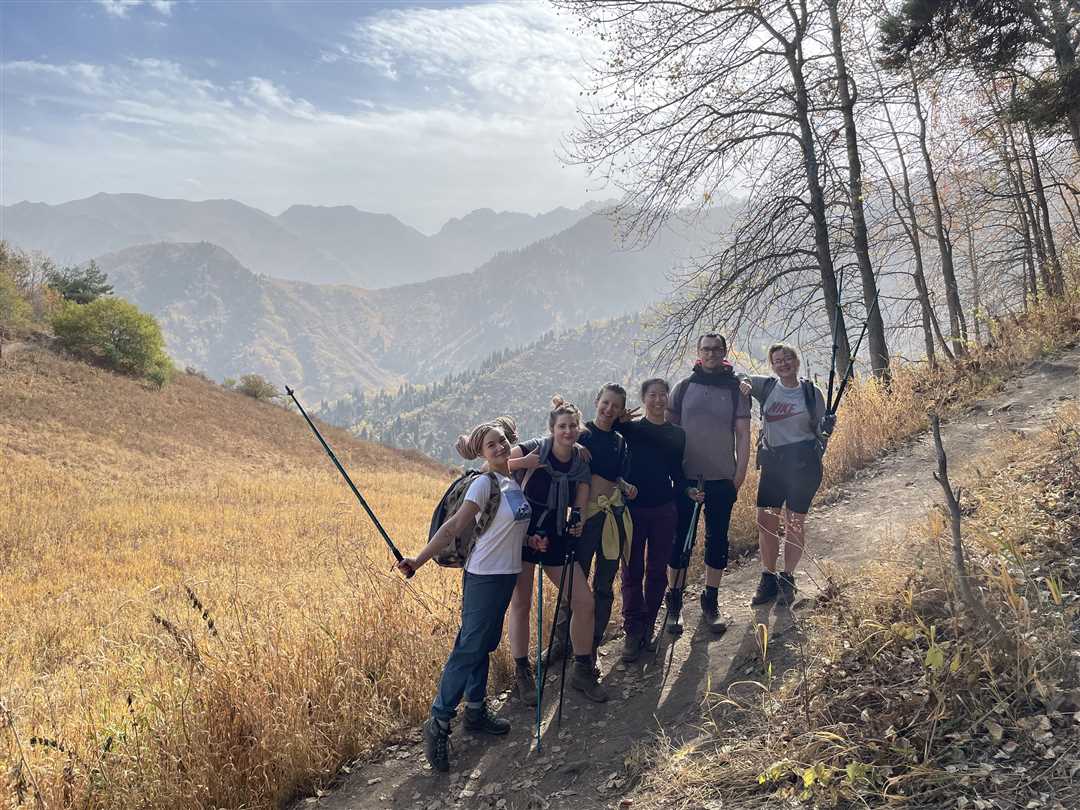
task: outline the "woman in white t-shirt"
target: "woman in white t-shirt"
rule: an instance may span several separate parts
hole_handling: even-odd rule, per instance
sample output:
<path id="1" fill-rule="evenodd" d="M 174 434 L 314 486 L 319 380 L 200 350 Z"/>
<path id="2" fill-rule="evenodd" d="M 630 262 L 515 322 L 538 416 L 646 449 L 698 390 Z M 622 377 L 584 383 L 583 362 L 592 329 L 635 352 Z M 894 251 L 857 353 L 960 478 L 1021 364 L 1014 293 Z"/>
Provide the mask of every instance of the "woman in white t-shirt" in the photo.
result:
<path id="1" fill-rule="evenodd" d="M 501 496 L 498 508 L 486 530 L 478 536 L 464 567 L 461 627 L 441 677 L 429 720 L 424 723 L 424 746 L 426 758 L 435 770 L 448 771 L 448 742 L 450 723 L 463 696 L 466 702 L 464 724 L 469 732 L 505 735 L 510 729 L 509 721 L 494 716 L 487 707 L 486 696 L 490 653 L 496 649 L 501 638 L 503 621 L 522 567 L 522 550 L 532 511 L 518 483 L 511 477 L 507 466 L 512 444 L 517 443 L 516 426 L 510 417 L 502 417 L 478 426 L 468 435 L 459 437 L 456 450 L 466 459 L 483 458 L 498 481 Z M 470 486 L 460 508 L 448 518 L 418 555 L 398 562 L 397 568 L 408 576 L 476 521 L 491 495 L 491 477 L 478 475 Z M 530 537 L 531 546 L 542 549 L 546 541 Z"/>
<path id="2" fill-rule="evenodd" d="M 798 378 L 800 363 L 797 351 L 789 344 L 779 343 L 769 347 L 768 358 L 775 376 L 754 376 L 741 381 L 742 392 L 753 396 L 761 405 L 762 422 L 759 427 L 758 464 L 761 470 L 757 495 L 759 548 L 763 570 L 758 587 L 751 601 L 754 607 L 779 599 L 790 605 L 796 591 L 794 571 L 804 551 L 806 515 L 822 480 L 821 455 L 833 422 L 826 420 L 826 406 L 823 394 L 812 382 Z M 779 529 L 782 511 L 785 525 L 784 568 L 777 571 L 780 550 Z"/>

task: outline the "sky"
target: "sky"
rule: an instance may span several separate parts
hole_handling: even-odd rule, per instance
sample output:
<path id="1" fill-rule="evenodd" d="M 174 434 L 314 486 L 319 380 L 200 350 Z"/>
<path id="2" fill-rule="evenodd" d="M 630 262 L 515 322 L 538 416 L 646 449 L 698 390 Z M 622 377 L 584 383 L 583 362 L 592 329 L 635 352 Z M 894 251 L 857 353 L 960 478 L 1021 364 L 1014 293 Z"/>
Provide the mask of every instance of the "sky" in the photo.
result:
<path id="1" fill-rule="evenodd" d="M 389 213 L 427 232 L 477 207 L 538 212 L 613 196 L 579 166 L 566 166 L 558 159 L 560 142 L 576 124 L 579 93 L 598 44 L 573 33 L 573 20 L 534 0 L 461 3 L 414 3 L 241 0 L 0 0 L 0 205 L 24 200 L 57 203 L 102 192 L 132 192 L 187 199 L 233 198 L 276 215 L 291 204 L 354 205 L 363 210 Z"/>

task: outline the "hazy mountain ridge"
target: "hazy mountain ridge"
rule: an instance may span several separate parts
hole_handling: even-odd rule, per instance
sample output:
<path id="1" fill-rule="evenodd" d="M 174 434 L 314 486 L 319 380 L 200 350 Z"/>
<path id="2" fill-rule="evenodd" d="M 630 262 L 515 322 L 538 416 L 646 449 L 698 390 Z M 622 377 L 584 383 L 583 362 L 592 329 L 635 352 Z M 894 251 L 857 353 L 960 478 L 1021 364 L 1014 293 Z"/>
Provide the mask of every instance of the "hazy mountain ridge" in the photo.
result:
<path id="1" fill-rule="evenodd" d="M 317 285 L 257 276 L 221 247 L 205 243 L 144 245 L 97 258 L 119 295 L 123 295 L 161 320 L 169 351 L 179 364 L 196 366 L 218 379 L 255 371 L 277 384 L 288 382 L 310 398 L 334 398 L 353 390 L 395 388 L 402 382 L 425 382 L 472 367 L 497 350 L 528 343 L 546 332 L 573 329 L 586 322 L 637 313 L 664 294 L 671 265 L 696 245 L 700 235 L 667 232 L 639 251 L 622 251 L 616 246 L 613 222 L 595 214 L 561 233 L 522 249 L 501 254 L 472 273 L 380 290 L 365 290 L 344 285 Z"/>
<path id="2" fill-rule="evenodd" d="M 317 283 L 346 283 L 371 289 L 471 271 L 499 252 L 522 247 L 561 231 L 590 214 L 591 206 L 574 210 L 561 208 L 539 215 L 481 209 L 447 222 L 437 234 L 429 237 L 389 215 L 365 212 L 349 206 L 294 205 L 277 217 L 233 200 L 186 201 L 135 194 L 102 194 L 57 205 L 23 202 L 0 208 L 0 236 L 20 248 L 43 251 L 59 263 L 80 263 L 97 256 L 143 244 L 159 242 L 210 242 L 226 249 L 251 271 L 279 278 Z"/>
<path id="3" fill-rule="evenodd" d="M 457 436 L 479 420 L 507 413 L 517 420 L 522 439 L 543 434 L 547 429 L 547 414 L 551 395 L 558 393 L 578 404 L 591 419 L 595 394 L 601 384 L 614 381 L 626 386 L 631 400 L 637 399 L 634 386 L 649 375 L 653 367 L 647 342 L 641 338 L 647 331 L 640 315 L 604 321 L 560 333 L 550 332 L 526 346 L 491 353 L 475 370 L 450 375 L 429 386 L 403 385 L 396 393 L 365 394 L 361 390 L 321 407 L 318 416 L 331 423 L 351 428 L 359 436 L 401 448 L 417 449 L 434 458 L 453 464 L 463 464 L 452 447 Z"/>

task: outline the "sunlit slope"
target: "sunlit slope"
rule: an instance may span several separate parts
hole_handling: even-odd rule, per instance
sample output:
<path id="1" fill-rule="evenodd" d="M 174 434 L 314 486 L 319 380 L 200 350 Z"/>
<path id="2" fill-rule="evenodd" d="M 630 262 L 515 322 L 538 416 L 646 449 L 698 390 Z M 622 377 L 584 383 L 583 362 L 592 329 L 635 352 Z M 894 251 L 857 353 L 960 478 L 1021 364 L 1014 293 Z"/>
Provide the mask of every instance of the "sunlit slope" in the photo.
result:
<path id="1" fill-rule="evenodd" d="M 0 698 L 12 712 L 27 758 L 50 806 L 62 806 L 64 792 L 89 807 L 268 806 L 313 774 L 376 742 L 394 725 L 423 711 L 453 628 L 446 621 L 457 600 L 458 576 L 432 567 L 407 588 L 390 572 L 391 556 L 299 415 L 184 375 L 163 390 L 30 348 L 0 364 L 0 673 Z M 327 437 L 385 525 L 406 552 L 424 543 L 430 512 L 448 480 L 448 471 L 422 459 L 355 440 L 339 429 L 326 429 Z M 11 774 L 18 757 L 12 737 L 0 741 L 0 773 Z M 65 750 L 26 742 L 33 737 L 59 741 Z"/>

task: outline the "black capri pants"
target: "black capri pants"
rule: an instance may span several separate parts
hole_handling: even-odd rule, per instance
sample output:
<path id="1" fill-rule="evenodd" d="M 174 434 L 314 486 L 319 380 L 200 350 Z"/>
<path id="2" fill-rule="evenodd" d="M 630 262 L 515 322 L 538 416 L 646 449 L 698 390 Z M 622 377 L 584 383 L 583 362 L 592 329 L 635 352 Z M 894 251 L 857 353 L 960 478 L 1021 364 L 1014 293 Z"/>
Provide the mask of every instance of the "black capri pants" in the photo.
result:
<path id="1" fill-rule="evenodd" d="M 728 564 L 729 543 L 728 534 L 732 510 L 737 498 L 737 492 L 731 479 L 704 481 L 705 500 L 703 506 L 705 529 L 705 564 L 711 568 L 725 570 Z M 674 569 L 680 570 L 688 567 L 690 556 L 686 548 L 686 539 L 690 528 L 694 503 L 683 491 L 676 499 L 678 510 L 678 528 L 669 565 Z"/>
<path id="2" fill-rule="evenodd" d="M 821 458 L 816 441 L 794 443 L 767 449 L 768 458 L 763 459 L 757 495 L 757 507 L 762 508 L 779 508 L 785 505 L 791 513 L 806 514 L 822 481 L 822 469 Z"/>

